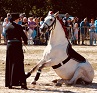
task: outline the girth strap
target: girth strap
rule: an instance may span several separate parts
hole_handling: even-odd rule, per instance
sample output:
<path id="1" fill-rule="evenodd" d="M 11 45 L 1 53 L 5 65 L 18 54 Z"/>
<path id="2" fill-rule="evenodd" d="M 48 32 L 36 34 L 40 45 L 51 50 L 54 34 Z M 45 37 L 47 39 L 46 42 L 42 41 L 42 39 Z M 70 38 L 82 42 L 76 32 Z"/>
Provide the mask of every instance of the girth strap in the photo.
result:
<path id="1" fill-rule="evenodd" d="M 63 65 L 69 61 L 71 59 L 72 59 L 80 63 L 85 63 L 86 61 L 87 60 L 73 49 L 72 48 L 70 43 L 69 42 L 67 49 L 67 53 L 68 57 L 63 61 L 61 61 L 63 62 L 58 64 L 51 67 L 54 69 L 56 69 L 62 66 L 62 63 L 63 63 Z"/>
<path id="2" fill-rule="evenodd" d="M 62 60 L 63 65 L 68 62 L 71 58 L 69 55 L 63 62 Z M 51 67 L 54 69 L 56 69 L 62 66 L 62 64 L 60 63 Z"/>

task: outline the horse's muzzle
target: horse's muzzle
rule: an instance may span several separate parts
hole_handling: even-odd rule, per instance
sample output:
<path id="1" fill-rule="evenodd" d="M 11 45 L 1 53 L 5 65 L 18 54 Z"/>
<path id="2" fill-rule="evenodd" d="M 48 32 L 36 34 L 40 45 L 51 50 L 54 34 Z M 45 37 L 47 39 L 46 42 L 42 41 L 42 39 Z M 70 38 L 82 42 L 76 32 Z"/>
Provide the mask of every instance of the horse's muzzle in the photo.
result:
<path id="1" fill-rule="evenodd" d="M 40 31 L 44 33 L 47 31 L 47 28 L 43 27 L 44 28 L 40 28 Z"/>

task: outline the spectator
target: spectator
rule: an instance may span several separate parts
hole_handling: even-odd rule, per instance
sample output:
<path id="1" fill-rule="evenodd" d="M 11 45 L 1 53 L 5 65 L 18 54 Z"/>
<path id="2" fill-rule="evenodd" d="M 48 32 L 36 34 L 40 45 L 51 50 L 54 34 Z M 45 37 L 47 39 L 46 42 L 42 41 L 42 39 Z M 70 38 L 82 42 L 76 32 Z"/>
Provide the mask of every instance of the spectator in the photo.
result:
<path id="1" fill-rule="evenodd" d="M 73 28 L 74 30 L 74 44 L 77 45 L 78 37 L 78 32 L 79 30 L 78 23 L 75 23 Z"/>
<path id="2" fill-rule="evenodd" d="M 90 31 L 90 45 L 93 45 L 94 36 L 95 30 L 95 26 L 94 19 L 91 19 L 89 33 Z"/>
<path id="3" fill-rule="evenodd" d="M 0 17 L 0 44 L 1 42 L 1 37 L 3 29 L 2 24 L 4 20 L 3 19 L 2 21 L 3 17 Z"/>
<path id="4" fill-rule="evenodd" d="M 8 19 L 8 18 L 7 16 L 4 20 L 3 25 L 2 23 L 3 28 L 2 35 L 4 39 L 4 44 L 6 44 L 6 32 L 5 32 L 7 27 L 10 22 Z"/>
<path id="5" fill-rule="evenodd" d="M 42 17 L 40 17 L 39 25 L 41 26 L 43 24 L 44 20 L 44 18 Z"/>
<path id="6" fill-rule="evenodd" d="M 7 17 L 10 22 L 11 16 L 11 14 L 9 13 L 7 13 Z"/>
<path id="7" fill-rule="evenodd" d="M 20 13 L 19 18 L 20 16 L 18 24 L 21 25 L 22 25 L 23 20 L 24 16 L 25 15 L 21 14 Z"/>
<path id="8" fill-rule="evenodd" d="M 24 33 L 25 31 L 26 36 L 28 36 L 27 33 L 29 29 L 28 28 L 28 21 L 27 17 L 24 17 L 23 20 L 22 25 Z"/>
<path id="9" fill-rule="evenodd" d="M 80 24 L 79 19 L 78 17 L 74 17 L 74 21 L 73 24 L 77 23 L 78 25 L 78 27 L 80 28 Z M 78 33 L 78 44 L 80 44 L 80 29 L 79 29 Z"/>
<path id="10" fill-rule="evenodd" d="M 89 21 L 88 23 L 87 18 L 85 18 L 80 24 L 80 28 L 82 39 L 82 45 L 84 45 L 84 41 L 87 36 L 89 28 Z"/>
<path id="11" fill-rule="evenodd" d="M 67 36 L 69 40 L 70 38 L 72 42 L 72 37 L 71 39 L 72 35 L 73 31 L 72 26 L 73 28 L 73 24 L 70 17 L 69 19 L 68 17 L 66 24 L 66 29 L 68 34 L 67 35 Z"/>
<path id="12" fill-rule="evenodd" d="M 97 33 L 97 19 L 96 17 L 95 24 L 95 29 L 94 40 L 94 45 L 96 45 Z"/>
<path id="13" fill-rule="evenodd" d="M 70 15 L 67 13 L 66 13 L 64 18 L 62 19 L 64 23 L 65 27 L 66 26 L 67 20 L 68 19 Z"/>
<path id="14" fill-rule="evenodd" d="M 34 29 L 36 32 L 38 38 L 40 35 L 39 27 L 40 27 L 39 21 L 40 21 L 39 17 L 37 18 L 37 17 L 33 19 L 35 20 L 33 20 L 36 24 L 37 25 Z"/>
<path id="15" fill-rule="evenodd" d="M 67 38 L 71 39 L 71 35 L 69 34 L 71 34 L 72 26 L 71 18 L 68 18 L 71 16 L 67 13 L 66 13 L 64 18 L 62 19 L 64 23 L 65 28 L 66 26 Z"/>
<path id="16" fill-rule="evenodd" d="M 29 29 L 28 32 L 28 43 L 30 46 L 33 42 L 33 39 L 31 35 L 32 35 L 33 32 L 35 27 L 37 27 L 36 23 L 33 21 L 33 17 L 29 17 L 28 21 L 29 19 L 28 24 Z"/>

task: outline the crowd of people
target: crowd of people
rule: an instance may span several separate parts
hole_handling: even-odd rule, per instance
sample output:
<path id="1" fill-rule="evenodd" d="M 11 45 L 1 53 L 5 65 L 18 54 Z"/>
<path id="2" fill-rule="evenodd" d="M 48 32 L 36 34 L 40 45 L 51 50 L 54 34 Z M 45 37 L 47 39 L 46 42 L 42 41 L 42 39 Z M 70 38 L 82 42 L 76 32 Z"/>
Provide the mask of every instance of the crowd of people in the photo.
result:
<path id="1" fill-rule="evenodd" d="M 79 44 L 85 45 L 85 39 L 89 39 L 90 43 L 90 45 L 96 45 L 97 33 L 97 20 L 93 19 L 94 18 L 90 19 L 90 20 L 89 22 L 87 18 L 85 18 L 81 21 L 80 22 L 78 17 L 75 17 L 72 19 L 71 20 L 68 13 L 66 13 L 64 18 L 63 19 L 64 24 L 66 27 L 68 34 L 68 38 L 70 39 L 71 43 L 76 45 Z"/>
<path id="2" fill-rule="evenodd" d="M 60 18 L 62 19 L 62 20 L 66 29 L 68 39 L 70 40 L 71 44 L 78 45 L 76 44 L 80 45 L 79 44 L 85 45 L 85 39 L 89 39 L 90 43 L 90 45 L 96 45 L 97 31 L 97 20 L 93 19 L 89 19 L 91 20 L 89 22 L 87 18 L 84 18 L 81 22 L 78 17 L 73 17 L 72 19 L 68 13 L 67 13 L 63 15 L 65 16 Z M 44 34 L 40 32 L 39 26 L 40 27 L 44 21 L 44 18 L 42 17 L 32 17 L 32 16 L 27 18 L 24 14 L 20 14 L 20 16 L 18 24 L 22 26 L 23 28 L 23 30 L 28 38 L 28 45 L 34 45 L 32 44 L 38 45 L 39 43 L 39 45 L 43 44 L 46 45 L 49 37 L 49 33 Z M 3 29 L 2 34 L 2 35 L 4 39 L 4 43 L 6 43 L 5 30 L 10 21 L 11 15 L 12 14 L 8 13 L 6 18 L 4 18 L 4 20 L 2 24 Z"/>
<path id="3" fill-rule="evenodd" d="M 44 18 L 42 17 L 32 17 L 32 16 L 27 18 L 24 14 L 20 14 L 19 17 L 20 17 L 19 20 L 18 24 L 22 26 L 23 30 L 28 38 L 28 45 L 32 45 L 35 44 L 35 45 L 40 44 L 40 45 L 42 44 L 46 45 L 47 43 L 47 41 L 48 35 L 45 34 L 44 36 L 44 34 L 40 32 L 39 28 L 43 22 L 44 20 Z M 5 17 L 2 23 L 3 31 L 2 29 L 2 34 L 4 41 L 5 45 L 6 43 L 5 30 L 7 26 L 10 22 L 11 20 L 10 21 L 11 17 L 11 15 L 12 14 L 8 13 L 6 19 Z M 44 41 L 46 42 L 43 42 Z"/>

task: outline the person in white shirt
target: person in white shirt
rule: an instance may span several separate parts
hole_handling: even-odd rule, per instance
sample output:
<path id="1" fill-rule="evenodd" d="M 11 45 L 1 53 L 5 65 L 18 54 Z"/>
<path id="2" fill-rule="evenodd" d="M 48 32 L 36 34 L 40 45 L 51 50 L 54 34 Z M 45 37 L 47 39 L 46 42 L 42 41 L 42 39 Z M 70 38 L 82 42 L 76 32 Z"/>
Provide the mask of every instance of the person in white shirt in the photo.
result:
<path id="1" fill-rule="evenodd" d="M 78 23 L 75 23 L 74 26 L 73 30 L 74 28 L 74 38 L 75 44 L 77 44 L 78 38 L 78 32 L 79 30 Z"/>
<path id="2" fill-rule="evenodd" d="M 6 37 L 5 32 L 6 28 L 10 22 L 8 19 L 8 18 L 7 16 L 4 20 L 3 25 L 2 23 L 3 28 L 2 35 L 4 39 L 4 44 L 6 44 Z"/>

